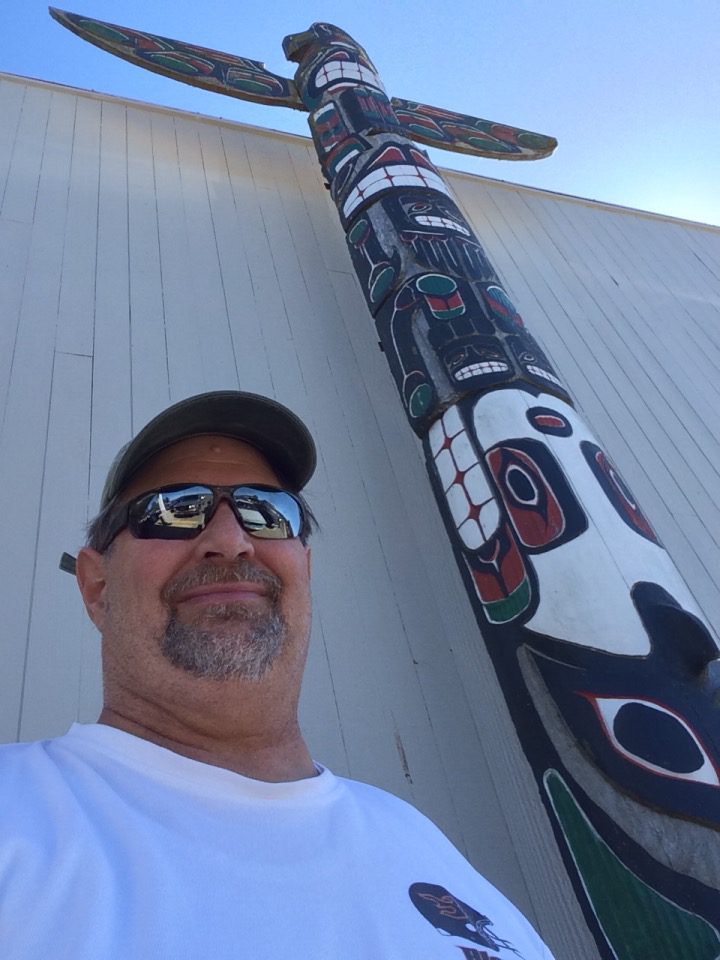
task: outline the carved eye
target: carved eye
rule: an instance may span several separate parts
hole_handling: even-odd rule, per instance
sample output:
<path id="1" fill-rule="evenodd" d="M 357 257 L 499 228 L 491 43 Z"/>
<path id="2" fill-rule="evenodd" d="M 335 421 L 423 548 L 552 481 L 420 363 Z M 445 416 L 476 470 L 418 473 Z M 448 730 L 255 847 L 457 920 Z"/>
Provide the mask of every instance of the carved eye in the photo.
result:
<path id="1" fill-rule="evenodd" d="M 567 437 L 572 435 L 573 431 L 572 427 L 568 419 L 560 411 L 547 407 L 536 406 L 528 409 L 526 416 L 531 425 L 540 433 L 557 436 Z"/>
<path id="2" fill-rule="evenodd" d="M 589 693 L 581 693 L 595 708 L 604 732 L 614 749 L 626 759 L 648 771 L 667 777 L 720 787 L 718 771 L 699 738 L 686 721 L 671 709 L 650 701 L 632 698 L 598 697 Z"/>
<path id="3" fill-rule="evenodd" d="M 524 450 L 515 447 L 499 446 L 488 452 L 486 459 L 500 490 L 515 528 L 522 542 L 529 547 L 545 546 L 561 537 L 565 528 L 565 519 L 562 508 L 540 466 L 535 459 Z"/>

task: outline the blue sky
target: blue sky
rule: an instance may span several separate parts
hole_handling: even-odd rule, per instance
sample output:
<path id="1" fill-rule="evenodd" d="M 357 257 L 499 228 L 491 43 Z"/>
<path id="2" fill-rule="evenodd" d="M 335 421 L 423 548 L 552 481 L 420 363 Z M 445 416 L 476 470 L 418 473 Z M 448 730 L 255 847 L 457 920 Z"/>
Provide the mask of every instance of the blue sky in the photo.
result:
<path id="1" fill-rule="evenodd" d="M 71 11 L 258 59 L 276 72 L 291 76 L 295 67 L 283 58 L 281 42 L 286 34 L 302 30 L 318 19 L 333 22 L 354 36 L 370 53 L 389 93 L 555 136 L 561 144 L 552 158 L 530 163 L 484 160 L 435 151 L 432 159 L 443 166 L 555 191 L 720 225 L 720 0 L 455 0 L 451 3 L 325 0 L 302 4 L 283 0 L 251 5 L 229 0 L 206 0 L 202 4 L 162 0 L 73 0 Z M 5 0 L 0 70 L 306 135 L 305 114 L 248 103 L 207 93 L 136 68 L 81 41 L 49 18 L 46 5 L 36 0 Z"/>

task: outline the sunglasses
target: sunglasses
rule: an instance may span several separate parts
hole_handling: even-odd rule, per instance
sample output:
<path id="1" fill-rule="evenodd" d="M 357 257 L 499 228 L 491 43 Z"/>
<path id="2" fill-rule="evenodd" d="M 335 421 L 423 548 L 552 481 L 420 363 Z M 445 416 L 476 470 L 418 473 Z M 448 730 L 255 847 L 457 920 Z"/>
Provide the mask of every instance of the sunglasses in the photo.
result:
<path id="1" fill-rule="evenodd" d="M 223 486 L 186 483 L 166 486 L 143 494 L 121 505 L 108 517 L 106 533 L 102 550 L 106 549 L 123 529 L 127 528 L 135 538 L 177 540 L 194 539 L 205 529 L 222 501 L 228 502 L 242 528 L 251 536 L 262 539 L 290 539 L 300 536 L 307 522 L 301 503 L 295 495 L 287 491 L 259 484 L 251 485 Z M 61 555 L 60 568 L 74 575 L 76 571 L 76 558 L 65 552 Z"/>
<path id="2" fill-rule="evenodd" d="M 251 536 L 263 539 L 288 539 L 297 537 L 302 530 L 304 517 L 301 504 L 294 495 L 286 491 L 263 485 L 218 486 L 186 483 L 167 486 L 144 493 L 121 506 L 116 516 L 109 518 L 107 545 L 126 527 L 135 538 L 142 539 L 186 540 L 197 537 L 209 523 L 221 502 L 229 503 L 241 527 Z"/>

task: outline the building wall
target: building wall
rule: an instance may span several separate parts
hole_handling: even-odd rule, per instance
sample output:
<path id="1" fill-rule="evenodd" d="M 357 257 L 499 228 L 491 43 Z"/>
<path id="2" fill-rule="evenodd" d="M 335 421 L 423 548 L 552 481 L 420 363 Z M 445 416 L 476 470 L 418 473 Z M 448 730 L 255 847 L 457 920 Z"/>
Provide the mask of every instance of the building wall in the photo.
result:
<path id="1" fill-rule="evenodd" d="M 527 912 L 562 960 L 592 960 L 597 956 L 571 892 L 530 772 L 524 761 L 435 507 L 416 440 L 408 428 L 308 140 L 0 74 L 0 489 L 5 498 L 0 580 L 5 617 L 0 695 L 0 740 L 31 739 L 59 734 L 74 720 L 95 721 L 101 702 L 98 640 L 82 611 L 73 579 L 57 569 L 62 550 L 76 551 L 118 446 L 165 405 L 202 390 L 238 387 L 275 396 L 301 414 L 317 438 L 321 462 L 307 492 L 323 527 L 313 544 L 315 623 L 301 715 L 313 752 L 336 772 L 378 784 L 408 799 L 434 819 L 481 870 Z M 720 407 L 720 230 L 450 172 L 448 180 L 532 332 L 540 340 L 651 519 L 711 623 L 720 624 L 720 440 L 716 412 Z"/>

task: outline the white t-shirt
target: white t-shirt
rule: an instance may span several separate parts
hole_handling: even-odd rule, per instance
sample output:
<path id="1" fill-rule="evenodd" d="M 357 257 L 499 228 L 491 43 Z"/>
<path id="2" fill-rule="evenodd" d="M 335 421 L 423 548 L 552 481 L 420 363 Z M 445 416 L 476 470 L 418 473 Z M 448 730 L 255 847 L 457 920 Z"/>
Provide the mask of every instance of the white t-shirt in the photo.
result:
<path id="1" fill-rule="evenodd" d="M 106 725 L 74 725 L 63 738 L 0 748 L 0 956 L 5 960 L 419 960 L 553 960 L 524 917 L 464 859 L 435 826 L 408 804 L 376 788 L 340 778 L 321 768 L 317 777 L 294 782 L 266 783 L 190 759 Z"/>

